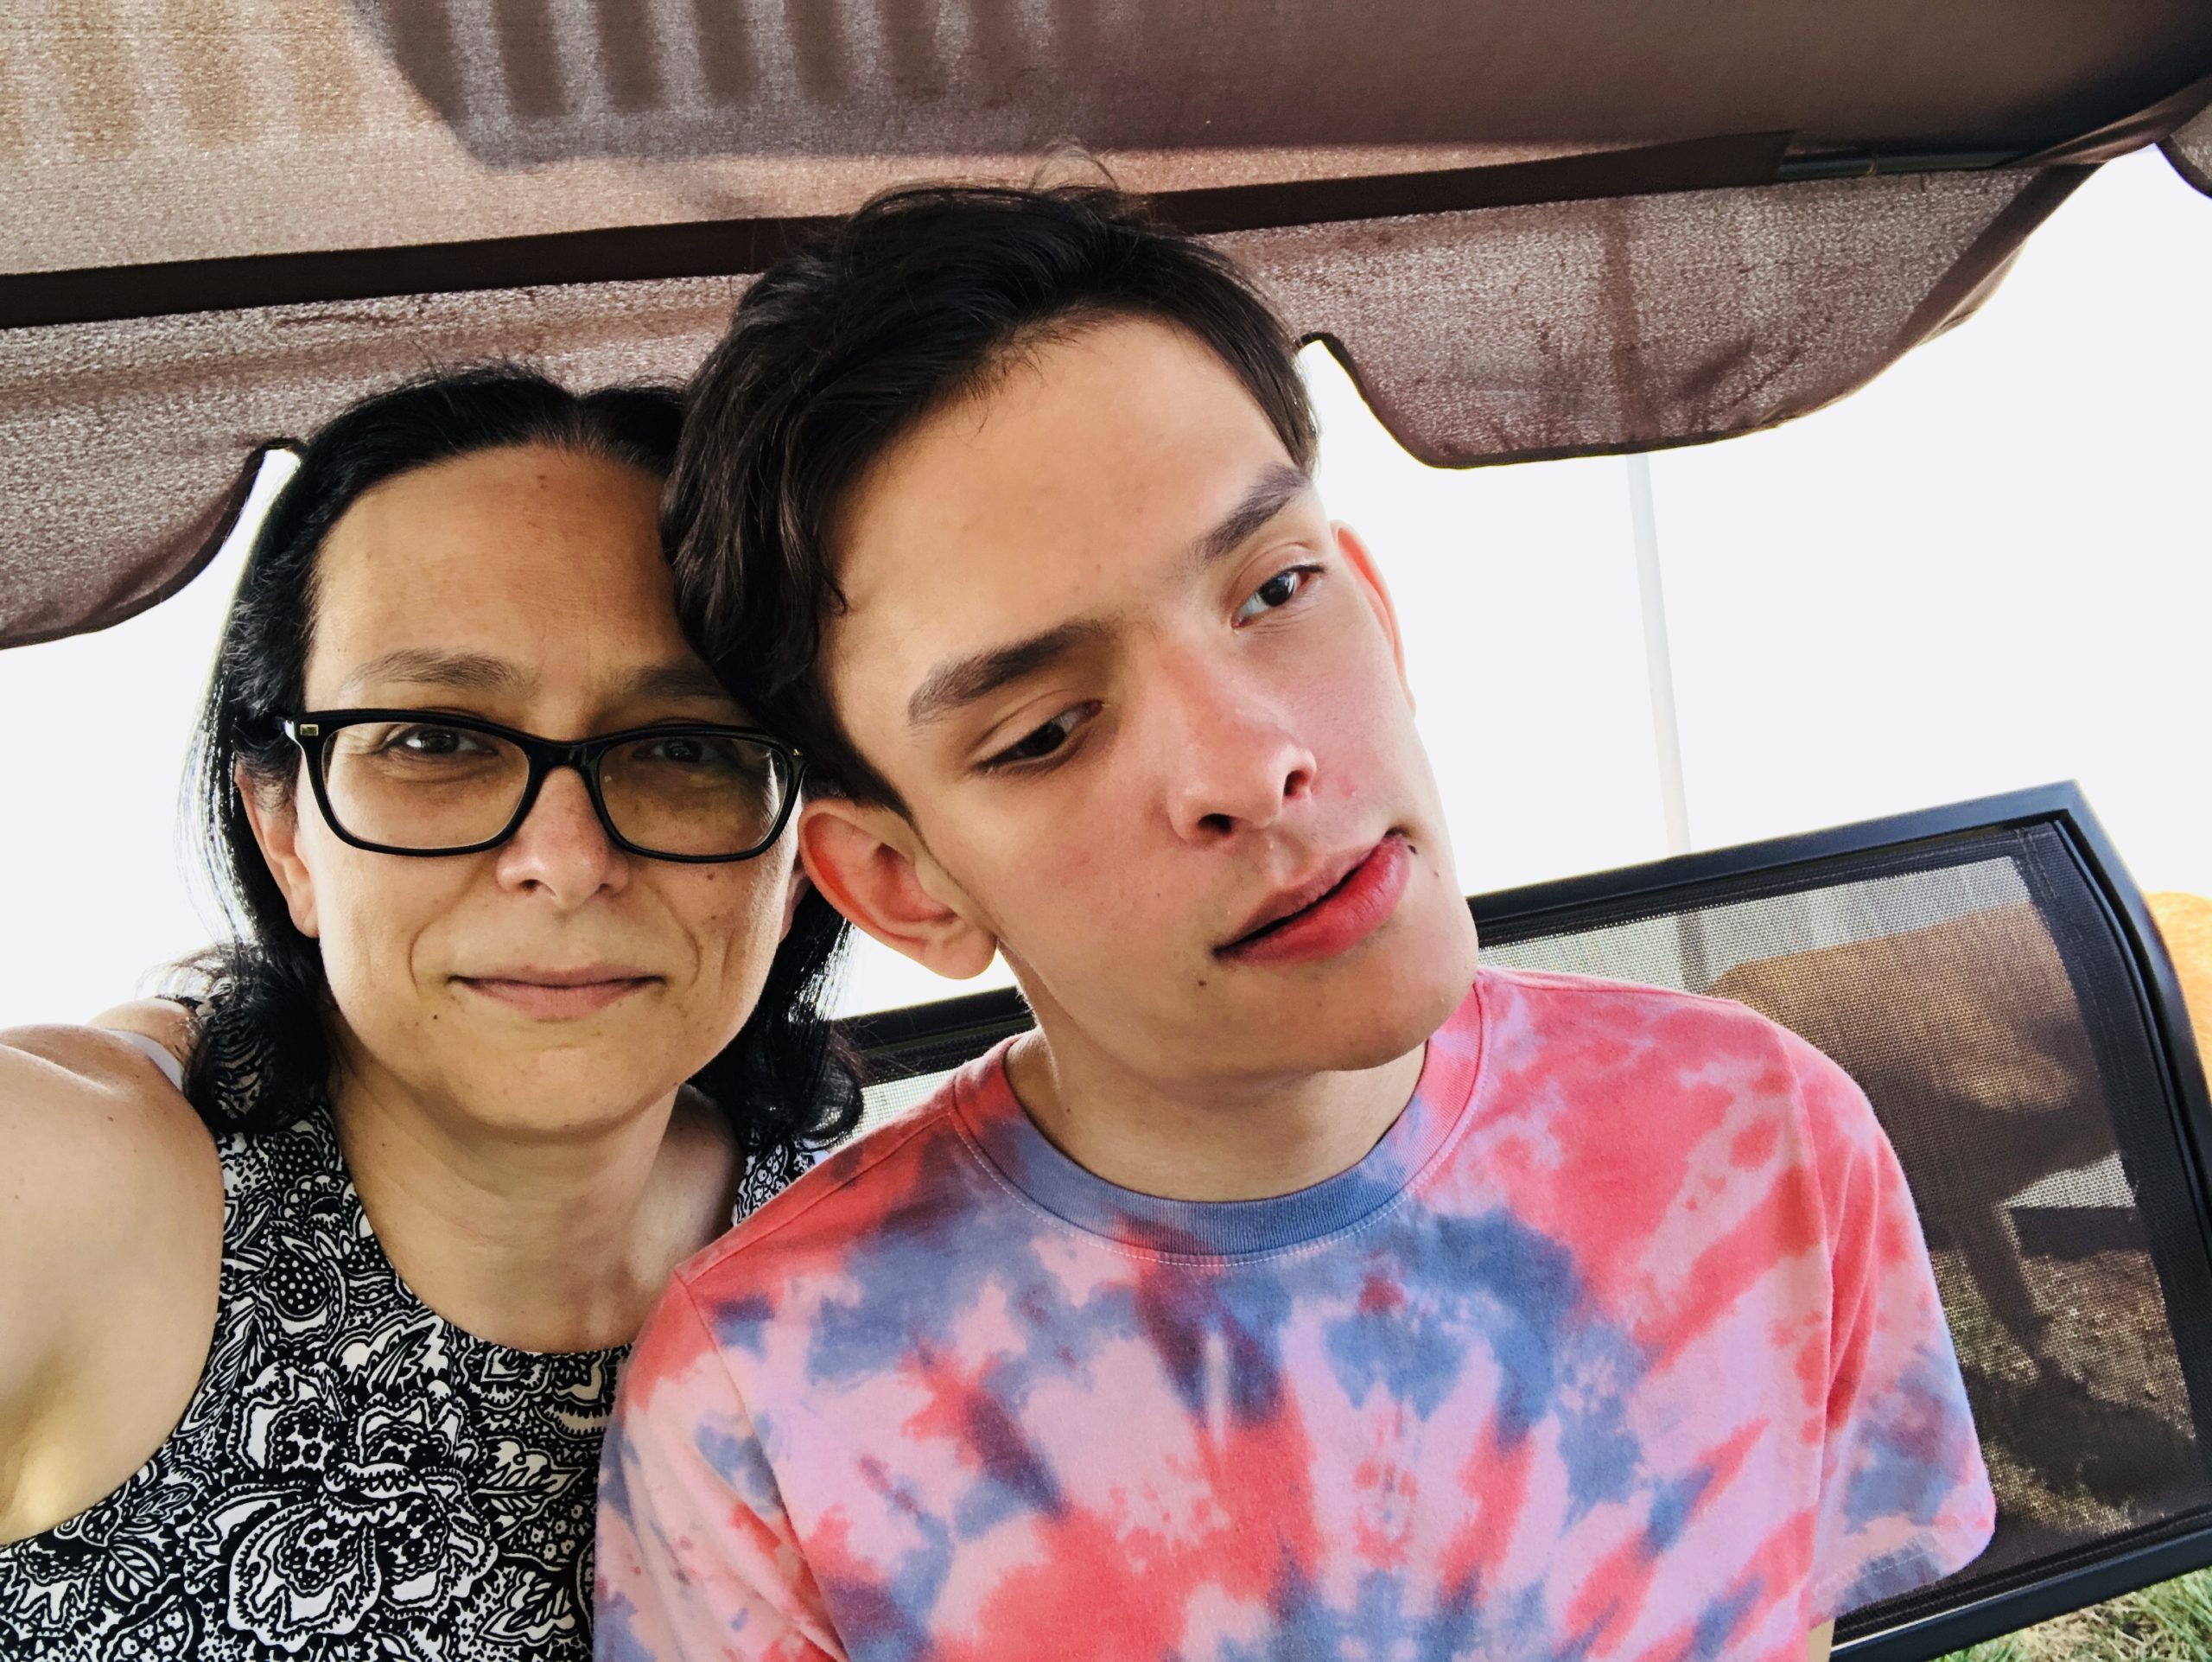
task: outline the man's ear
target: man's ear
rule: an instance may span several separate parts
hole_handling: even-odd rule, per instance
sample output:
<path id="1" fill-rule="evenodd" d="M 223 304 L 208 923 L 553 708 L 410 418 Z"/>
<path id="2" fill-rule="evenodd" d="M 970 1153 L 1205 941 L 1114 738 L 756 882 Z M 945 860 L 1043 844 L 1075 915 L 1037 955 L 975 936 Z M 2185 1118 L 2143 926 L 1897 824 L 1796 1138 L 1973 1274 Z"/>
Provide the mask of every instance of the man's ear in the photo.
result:
<path id="1" fill-rule="evenodd" d="M 240 766 L 234 772 L 234 783 L 261 853 L 283 896 L 293 923 L 304 936 L 317 936 L 317 914 L 311 874 L 298 851 L 298 788 L 276 799 Z"/>
<path id="2" fill-rule="evenodd" d="M 1406 689 L 1409 704 L 1413 697 L 1407 678 L 1402 640 L 1391 598 L 1370 550 L 1350 525 L 1338 521 L 1331 524 L 1338 548 L 1361 583 L 1363 593 L 1389 645 L 1401 683 Z"/>
<path id="3" fill-rule="evenodd" d="M 967 978 L 988 968 L 998 946 L 993 933 L 972 920 L 973 905 L 931 857 L 909 823 L 894 810 L 830 797 L 808 802 L 801 811 L 798 830 L 800 856 L 806 875 L 836 909 L 875 939 L 947 978 Z"/>

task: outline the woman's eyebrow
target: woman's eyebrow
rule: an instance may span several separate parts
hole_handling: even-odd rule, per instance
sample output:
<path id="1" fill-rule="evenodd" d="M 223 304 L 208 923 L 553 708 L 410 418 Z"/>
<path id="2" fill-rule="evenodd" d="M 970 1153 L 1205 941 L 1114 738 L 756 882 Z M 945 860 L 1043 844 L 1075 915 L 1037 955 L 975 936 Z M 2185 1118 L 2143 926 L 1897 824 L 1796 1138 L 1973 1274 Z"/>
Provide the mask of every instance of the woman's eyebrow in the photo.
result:
<path id="1" fill-rule="evenodd" d="M 645 667 L 623 678 L 615 688 L 620 696 L 639 698 L 694 699 L 733 703 L 733 696 L 726 685 L 704 665 L 690 659 Z"/>
<path id="2" fill-rule="evenodd" d="M 357 668 L 341 685 L 345 690 L 379 682 L 415 684 L 498 694 L 518 694 L 528 691 L 537 680 L 536 675 L 499 658 L 482 653 L 421 648 L 401 648 L 379 655 Z"/>
<path id="3" fill-rule="evenodd" d="M 401 648 L 382 654 L 360 666 L 342 685 L 346 690 L 377 684 L 403 684 L 504 696 L 524 697 L 537 688 L 541 678 L 537 672 L 488 653 L 428 648 Z M 676 659 L 640 667 L 620 678 L 611 690 L 615 697 L 732 701 L 728 691 L 704 665 L 695 660 Z"/>

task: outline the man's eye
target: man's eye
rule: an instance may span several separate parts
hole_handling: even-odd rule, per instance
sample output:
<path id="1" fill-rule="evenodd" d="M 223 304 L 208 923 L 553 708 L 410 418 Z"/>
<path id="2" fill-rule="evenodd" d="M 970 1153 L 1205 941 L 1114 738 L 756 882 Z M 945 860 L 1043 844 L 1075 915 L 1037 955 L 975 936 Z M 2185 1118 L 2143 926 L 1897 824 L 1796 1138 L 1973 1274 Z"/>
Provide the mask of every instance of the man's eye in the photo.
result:
<path id="1" fill-rule="evenodd" d="M 1084 704 L 1067 710 L 985 760 L 981 766 L 988 772 L 1043 761 L 1065 749 L 1077 727 L 1095 710 L 1096 705 Z"/>
<path id="2" fill-rule="evenodd" d="M 1261 584 L 1233 614 L 1233 621 L 1240 624 L 1251 621 L 1267 611 L 1282 608 L 1304 590 L 1319 573 L 1319 566 L 1305 565 L 1288 568 L 1277 573 Z"/>

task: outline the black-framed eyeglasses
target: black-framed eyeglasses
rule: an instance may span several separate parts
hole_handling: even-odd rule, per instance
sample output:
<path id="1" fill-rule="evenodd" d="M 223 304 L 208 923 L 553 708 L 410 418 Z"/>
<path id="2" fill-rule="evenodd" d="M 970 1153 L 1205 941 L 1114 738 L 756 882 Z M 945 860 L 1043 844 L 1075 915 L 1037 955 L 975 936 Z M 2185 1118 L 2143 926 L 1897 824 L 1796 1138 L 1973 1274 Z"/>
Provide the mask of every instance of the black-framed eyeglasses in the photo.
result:
<path id="1" fill-rule="evenodd" d="M 579 771 L 601 825 L 617 846 L 643 856 L 686 863 L 735 862 L 755 856 L 776 843 L 798 798 L 804 764 L 797 751 L 769 735 L 748 729 L 695 722 L 661 723 L 572 742 L 551 741 L 483 720 L 417 710 L 369 708 L 307 711 L 283 721 L 283 729 L 302 752 L 315 799 L 333 831 L 353 846 L 377 852 L 426 856 L 473 853 L 496 847 L 518 831 L 551 770 L 569 766 Z"/>

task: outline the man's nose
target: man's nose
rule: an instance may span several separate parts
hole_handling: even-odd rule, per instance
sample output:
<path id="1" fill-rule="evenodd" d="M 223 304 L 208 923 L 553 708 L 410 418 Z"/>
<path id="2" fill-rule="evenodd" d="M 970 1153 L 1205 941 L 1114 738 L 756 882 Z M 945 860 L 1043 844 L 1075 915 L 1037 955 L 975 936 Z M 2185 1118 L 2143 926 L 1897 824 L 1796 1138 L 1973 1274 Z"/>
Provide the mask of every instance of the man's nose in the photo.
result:
<path id="1" fill-rule="evenodd" d="M 552 768 L 543 780 L 536 800 L 514 835 L 497 850 L 498 875 L 503 885 L 541 891 L 564 907 L 577 905 L 603 889 L 621 888 L 628 878 L 628 856 L 611 841 L 594 811 L 583 777 L 574 767 Z"/>
<path id="2" fill-rule="evenodd" d="M 1313 788 L 1318 763 L 1287 701 L 1237 665 L 1198 660 L 1179 665 L 1156 679 L 1151 691 L 1160 705 L 1156 736 L 1166 779 L 1167 812 L 1177 834 L 1190 842 L 1217 843 L 1243 830 L 1266 829 Z"/>

